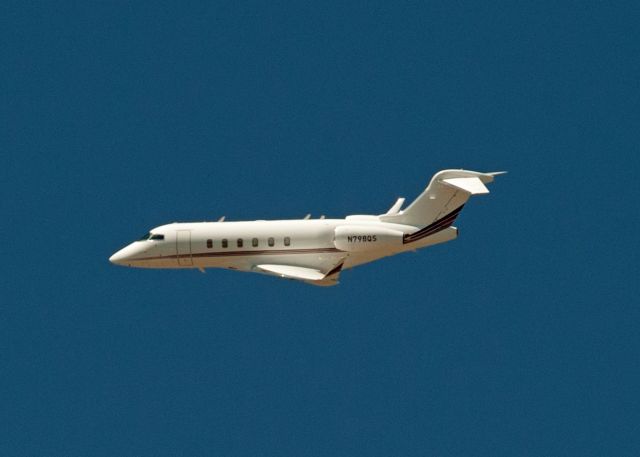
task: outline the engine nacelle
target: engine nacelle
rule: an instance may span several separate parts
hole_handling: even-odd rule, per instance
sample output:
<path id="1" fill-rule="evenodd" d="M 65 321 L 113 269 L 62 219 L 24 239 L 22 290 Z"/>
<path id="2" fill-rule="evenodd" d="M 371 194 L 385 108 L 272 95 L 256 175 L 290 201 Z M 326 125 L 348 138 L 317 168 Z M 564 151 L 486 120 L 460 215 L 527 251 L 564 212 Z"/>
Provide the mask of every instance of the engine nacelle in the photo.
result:
<path id="1" fill-rule="evenodd" d="M 384 228 L 362 225 L 344 225 L 336 228 L 334 241 L 335 247 L 341 250 L 349 252 L 360 252 L 399 248 L 403 246 L 403 233 L 400 231 Z"/>

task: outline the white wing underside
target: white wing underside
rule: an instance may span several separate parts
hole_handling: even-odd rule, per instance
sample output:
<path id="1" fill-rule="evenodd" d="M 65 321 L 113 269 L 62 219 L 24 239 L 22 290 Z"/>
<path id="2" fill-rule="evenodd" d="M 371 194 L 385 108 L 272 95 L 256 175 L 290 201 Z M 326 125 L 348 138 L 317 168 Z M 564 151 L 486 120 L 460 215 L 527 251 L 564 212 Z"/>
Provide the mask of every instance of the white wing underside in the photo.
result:
<path id="1" fill-rule="evenodd" d="M 303 281 L 313 285 L 322 286 L 332 286 L 338 284 L 338 280 L 344 260 L 344 257 L 335 266 L 331 265 L 330 270 L 324 272 L 317 268 L 277 264 L 261 264 L 253 266 L 255 271 L 276 276 L 283 278 Z"/>
<path id="2" fill-rule="evenodd" d="M 304 280 L 324 280 L 325 274 L 316 269 L 296 266 L 284 265 L 277 265 L 263 264 L 261 265 L 256 265 L 256 268 L 270 274 L 276 275 L 282 278 Z"/>

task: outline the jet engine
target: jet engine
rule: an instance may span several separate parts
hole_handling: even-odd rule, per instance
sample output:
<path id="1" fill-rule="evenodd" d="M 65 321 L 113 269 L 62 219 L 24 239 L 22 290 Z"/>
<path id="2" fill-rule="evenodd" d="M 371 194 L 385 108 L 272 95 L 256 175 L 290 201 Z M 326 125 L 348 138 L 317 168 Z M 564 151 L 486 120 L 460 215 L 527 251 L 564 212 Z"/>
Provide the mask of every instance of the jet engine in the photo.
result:
<path id="1" fill-rule="evenodd" d="M 334 239 L 335 247 L 341 250 L 349 252 L 360 252 L 380 250 L 393 250 L 402 247 L 403 243 L 403 233 L 400 231 L 379 227 L 363 225 L 344 225 L 336 228 L 334 234 Z"/>

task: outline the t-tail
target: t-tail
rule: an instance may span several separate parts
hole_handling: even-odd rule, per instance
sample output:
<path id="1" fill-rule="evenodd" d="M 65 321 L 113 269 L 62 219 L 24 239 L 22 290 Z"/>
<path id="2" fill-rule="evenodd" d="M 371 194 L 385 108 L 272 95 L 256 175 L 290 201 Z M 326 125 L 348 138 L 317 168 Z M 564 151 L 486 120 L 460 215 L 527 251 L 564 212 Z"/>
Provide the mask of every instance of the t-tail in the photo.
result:
<path id="1" fill-rule="evenodd" d="M 421 227 L 418 231 L 404 236 L 404 243 L 410 243 L 434 234 L 451 226 L 471 196 L 490 193 L 485 184 L 491 183 L 496 176 L 507 172 L 490 172 L 484 173 L 465 170 L 444 170 L 435 174 L 426 189 L 406 209 L 400 210 L 405 199 L 399 199 L 386 214 L 379 216 L 380 220 L 387 222 L 403 224 Z"/>

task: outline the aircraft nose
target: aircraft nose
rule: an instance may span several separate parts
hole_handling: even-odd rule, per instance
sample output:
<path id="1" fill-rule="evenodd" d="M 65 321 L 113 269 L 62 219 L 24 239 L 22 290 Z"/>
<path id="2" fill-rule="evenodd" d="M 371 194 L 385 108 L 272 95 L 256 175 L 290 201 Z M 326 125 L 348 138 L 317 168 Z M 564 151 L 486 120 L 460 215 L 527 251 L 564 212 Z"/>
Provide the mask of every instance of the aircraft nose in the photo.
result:
<path id="1" fill-rule="evenodd" d="M 129 245 L 118 251 L 113 254 L 109 259 L 110 262 L 117 265 L 129 265 L 130 263 L 138 252 L 138 249 L 133 245 Z"/>
<path id="2" fill-rule="evenodd" d="M 126 259 L 126 255 L 123 251 L 125 250 L 123 248 L 112 255 L 109 259 L 110 262 L 114 264 L 119 265 L 123 263 Z"/>

